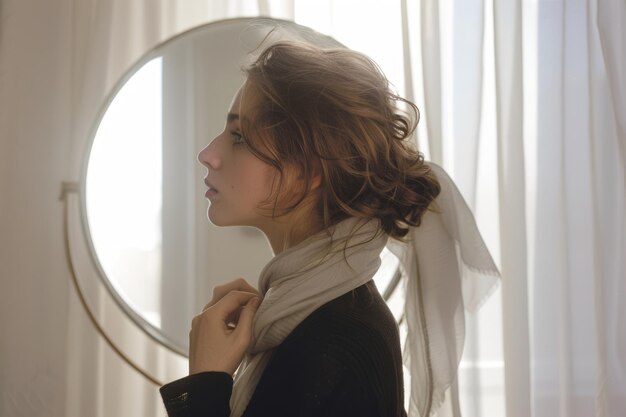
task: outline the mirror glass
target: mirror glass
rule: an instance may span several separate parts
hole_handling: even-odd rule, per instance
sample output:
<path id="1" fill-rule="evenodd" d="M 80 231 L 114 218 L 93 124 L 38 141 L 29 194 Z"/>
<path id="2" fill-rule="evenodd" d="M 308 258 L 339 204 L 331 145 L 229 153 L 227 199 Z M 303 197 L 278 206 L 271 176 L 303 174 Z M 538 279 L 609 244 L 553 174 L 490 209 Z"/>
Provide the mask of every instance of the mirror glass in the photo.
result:
<path id="1" fill-rule="evenodd" d="M 109 97 L 96 123 L 85 160 L 82 198 L 85 229 L 94 260 L 107 287 L 118 303 L 133 320 L 157 340 L 183 355 L 187 355 L 190 321 L 209 300 L 214 286 L 242 276 L 255 285 L 259 273 L 272 255 L 265 237 L 256 229 L 240 227 L 219 228 L 211 225 L 206 215 L 208 201 L 204 197 L 204 169 L 196 160 L 198 152 L 223 129 L 226 113 L 232 97 L 244 80 L 241 67 L 252 60 L 258 46 L 285 39 L 303 40 L 327 47 L 343 47 L 336 40 L 291 22 L 272 19 L 244 18 L 214 22 L 179 35 L 149 52 L 125 74 Z M 386 271 L 394 266 L 386 263 Z"/>

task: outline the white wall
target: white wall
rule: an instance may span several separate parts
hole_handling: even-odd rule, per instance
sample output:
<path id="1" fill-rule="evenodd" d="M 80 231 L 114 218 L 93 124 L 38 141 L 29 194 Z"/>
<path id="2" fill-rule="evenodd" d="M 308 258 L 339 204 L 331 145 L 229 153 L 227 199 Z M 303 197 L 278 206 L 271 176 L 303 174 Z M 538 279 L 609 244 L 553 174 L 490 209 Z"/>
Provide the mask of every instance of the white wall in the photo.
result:
<path id="1" fill-rule="evenodd" d="M 63 416 L 65 407 L 66 333 L 69 277 L 62 237 L 62 205 L 59 199 L 61 181 L 69 177 L 71 141 L 71 72 L 57 69 L 71 67 L 71 0 L 51 1 L 25 1 L 3 2 L 0 6 L 0 295 L 0 393 L 0 414 L 4 416 Z"/>

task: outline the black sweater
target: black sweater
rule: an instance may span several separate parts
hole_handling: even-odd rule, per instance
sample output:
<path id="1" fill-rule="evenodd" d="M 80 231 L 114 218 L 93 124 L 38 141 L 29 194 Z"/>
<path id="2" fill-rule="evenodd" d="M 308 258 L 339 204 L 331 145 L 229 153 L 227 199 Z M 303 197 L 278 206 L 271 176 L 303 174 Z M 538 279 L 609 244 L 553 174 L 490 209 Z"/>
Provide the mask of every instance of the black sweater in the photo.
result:
<path id="1" fill-rule="evenodd" d="M 407 416 L 404 410 L 402 365 L 398 328 L 393 316 L 371 280 L 366 284 L 322 306 L 300 323 L 274 351 L 245 411 L 244 417 L 271 416 L 350 416 L 371 417 L 388 416 L 392 417 Z M 163 386 L 160 390 L 169 417 L 227 417 L 230 412 L 229 404 L 233 381 L 229 374 L 218 372 L 205 372 L 185 377 Z"/>

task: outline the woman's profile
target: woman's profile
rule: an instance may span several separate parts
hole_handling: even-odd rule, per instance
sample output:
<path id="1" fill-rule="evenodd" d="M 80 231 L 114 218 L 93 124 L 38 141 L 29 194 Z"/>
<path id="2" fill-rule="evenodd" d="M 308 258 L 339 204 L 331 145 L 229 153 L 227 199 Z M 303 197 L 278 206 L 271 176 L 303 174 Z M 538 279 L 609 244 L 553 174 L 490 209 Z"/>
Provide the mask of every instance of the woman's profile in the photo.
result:
<path id="1" fill-rule="evenodd" d="M 227 114 L 225 129 L 200 152 L 197 159 L 205 166 L 209 220 L 217 226 L 254 226 L 264 233 L 275 255 L 260 273 L 256 289 L 249 280 L 238 279 L 214 289 L 213 298 L 193 320 L 190 335 L 189 375 L 160 388 L 169 416 L 405 416 L 402 352 L 397 324 L 372 279 L 380 265 L 380 253 L 390 240 L 406 242 L 442 190 L 438 177 L 410 139 L 419 118 L 417 106 L 393 93 L 385 76 L 370 58 L 348 49 L 322 49 L 304 43 L 278 42 L 268 47 L 245 71 L 246 81 L 234 97 Z M 428 401 L 437 401 L 431 388 Z M 434 373 L 432 366 L 423 372 Z"/>

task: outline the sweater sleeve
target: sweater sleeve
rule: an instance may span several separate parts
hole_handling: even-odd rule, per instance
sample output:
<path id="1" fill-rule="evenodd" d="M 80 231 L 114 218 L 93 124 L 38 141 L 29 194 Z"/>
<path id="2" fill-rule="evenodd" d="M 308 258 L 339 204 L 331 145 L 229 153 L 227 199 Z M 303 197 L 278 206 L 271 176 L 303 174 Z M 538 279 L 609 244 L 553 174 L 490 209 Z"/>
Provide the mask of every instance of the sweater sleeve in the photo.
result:
<path id="1" fill-rule="evenodd" d="M 222 372 L 204 372 L 184 377 L 160 387 L 160 392 L 166 410 L 169 417 L 228 417 L 230 413 L 229 403 L 232 391 L 233 381 L 229 374 Z"/>
<path id="2" fill-rule="evenodd" d="M 308 361 L 297 370 L 284 367 L 270 368 L 268 376 L 257 388 L 251 402 L 245 412 L 243 417 L 253 417 L 270 416 L 277 417 L 296 416 L 344 417 L 348 415 L 358 415 L 362 417 L 377 416 L 375 408 L 360 387 L 362 383 L 342 365 L 327 357 L 322 361 Z M 228 374 L 217 372 L 206 372 L 185 377 L 160 387 L 160 392 L 169 417 L 228 417 L 230 413 L 229 402 L 232 391 L 232 379 Z"/>

